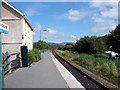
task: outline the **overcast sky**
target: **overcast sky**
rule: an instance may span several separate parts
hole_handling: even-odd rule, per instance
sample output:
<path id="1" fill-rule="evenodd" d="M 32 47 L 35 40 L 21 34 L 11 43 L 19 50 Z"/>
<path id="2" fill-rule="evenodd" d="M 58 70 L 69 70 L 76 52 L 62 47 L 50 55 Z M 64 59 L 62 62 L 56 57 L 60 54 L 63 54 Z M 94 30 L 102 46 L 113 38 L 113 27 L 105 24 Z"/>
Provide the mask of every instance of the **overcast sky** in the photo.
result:
<path id="1" fill-rule="evenodd" d="M 34 29 L 33 36 L 33 38 L 34 42 L 38 41 L 40 36 L 40 32 L 39 30 L 45 29 L 49 30 L 46 32 L 42 32 L 42 39 L 48 42 L 75 42 L 82 37 L 86 36 L 90 36 L 94 35 L 98 36 L 102 36 L 106 34 L 107 34 L 114 29 L 118 22 L 118 3 L 116 2 L 96 2 L 92 1 L 94 2 L 10 2 L 12 5 L 25 14 L 32 25 Z"/>

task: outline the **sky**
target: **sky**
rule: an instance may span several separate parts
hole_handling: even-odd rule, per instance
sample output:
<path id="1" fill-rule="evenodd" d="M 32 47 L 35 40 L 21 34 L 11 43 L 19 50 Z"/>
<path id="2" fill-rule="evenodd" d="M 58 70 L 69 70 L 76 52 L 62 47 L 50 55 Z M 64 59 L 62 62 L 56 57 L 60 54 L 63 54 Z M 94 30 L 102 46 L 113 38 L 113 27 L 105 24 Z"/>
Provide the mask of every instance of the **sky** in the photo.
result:
<path id="1" fill-rule="evenodd" d="M 92 1 L 94 2 L 10 2 L 11 6 L 12 5 L 25 14 L 34 29 L 33 34 L 33 41 L 35 42 L 39 40 L 40 38 L 40 30 L 48 30 L 46 31 L 42 31 L 42 40 L 46 41 L 47 42 L 53 42 L 57 43 L 66 42 L 75 42 L 81 38 L 85 36 L 102 36 L 107 34 L 111 31 L 117 26 L 118 20 L 118 3 L 116 2 L 96 2 Z"/>

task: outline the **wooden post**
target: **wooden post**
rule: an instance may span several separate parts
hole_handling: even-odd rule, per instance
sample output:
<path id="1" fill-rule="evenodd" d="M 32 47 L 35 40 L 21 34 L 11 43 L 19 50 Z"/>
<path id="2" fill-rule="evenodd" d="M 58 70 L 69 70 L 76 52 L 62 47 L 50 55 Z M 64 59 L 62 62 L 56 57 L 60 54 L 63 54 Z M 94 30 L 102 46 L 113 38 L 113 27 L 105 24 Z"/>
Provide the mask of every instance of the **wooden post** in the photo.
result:
<path id="1" fill-rule="evenodd" d="M 19 61 L 19 67 L 21 67 L 21 58 L 20 51 L 18 55 Z"/>
<path id="2" fill-rule="evenodd" d="M 8 61 L 9 63 L 11 60 L 11 56 L 9 56 Z M 12 68 L 11 67 L 11 62 L 8 66 L 8 69 Z M 10 75 L 11 71 L 11 69 L 9 72 Z"/>

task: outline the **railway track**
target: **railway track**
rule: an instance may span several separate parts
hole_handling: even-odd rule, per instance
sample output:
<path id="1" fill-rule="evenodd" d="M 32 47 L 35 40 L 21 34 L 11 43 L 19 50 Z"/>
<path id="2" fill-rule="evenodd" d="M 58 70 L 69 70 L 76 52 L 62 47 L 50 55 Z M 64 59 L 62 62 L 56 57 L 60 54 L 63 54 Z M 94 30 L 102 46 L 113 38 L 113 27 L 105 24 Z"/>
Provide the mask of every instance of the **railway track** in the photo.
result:
<path id="1" fill-rule="evenodd" d="M 52 53 L 64 67 L 78 80 L 86 89 L 93 89 L 97 90 L 95 89 L 104 90 L 116 89 L 117 87 L 112 84 L 108 83 L 107 84 L 104 80 L 104 83 L 100 84 L 102 83 L 96 80 L 94 79 L 96 78 L 93 78 L 82 71 L 78 68 L 79 67 L 73 64 L 74 63 L 69 62 L 60 56 L 54 51 L 56 50 L 52 50 Z M 105 84 L 105 85 L 102 84 L 106 83 Z"/>

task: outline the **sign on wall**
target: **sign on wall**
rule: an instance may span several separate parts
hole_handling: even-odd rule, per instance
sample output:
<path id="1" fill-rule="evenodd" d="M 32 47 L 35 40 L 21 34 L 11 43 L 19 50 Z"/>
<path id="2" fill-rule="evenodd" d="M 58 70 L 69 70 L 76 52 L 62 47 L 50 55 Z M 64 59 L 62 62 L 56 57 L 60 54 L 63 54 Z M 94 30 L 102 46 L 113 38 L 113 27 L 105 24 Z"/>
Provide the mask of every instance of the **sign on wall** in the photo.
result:
<path id="1" fill-rule="evenodd" d="M 0 22 L 0 32 L 7 34 L 8 34 L 8 27 L 9 29 L 8 25 L 4 24 L 6 23 Z"/>

